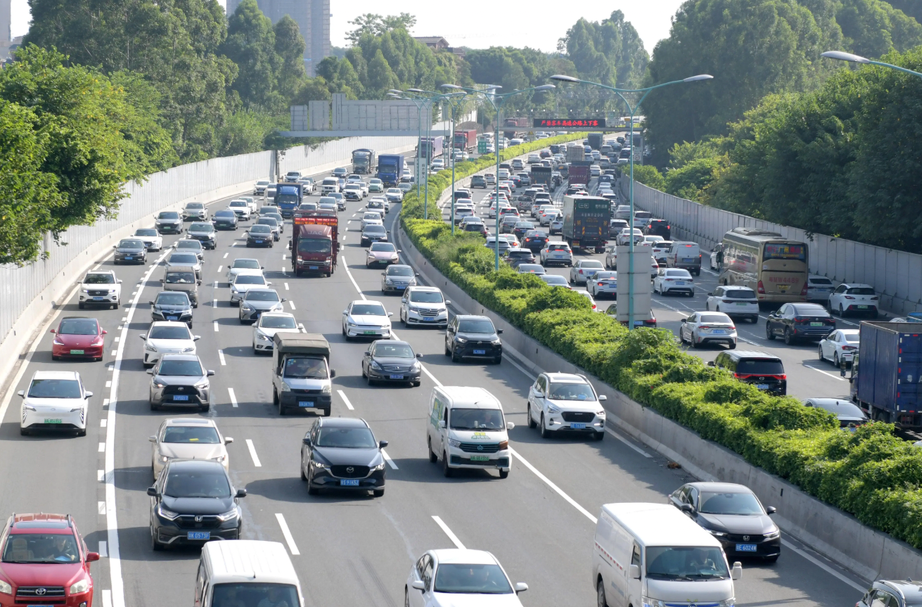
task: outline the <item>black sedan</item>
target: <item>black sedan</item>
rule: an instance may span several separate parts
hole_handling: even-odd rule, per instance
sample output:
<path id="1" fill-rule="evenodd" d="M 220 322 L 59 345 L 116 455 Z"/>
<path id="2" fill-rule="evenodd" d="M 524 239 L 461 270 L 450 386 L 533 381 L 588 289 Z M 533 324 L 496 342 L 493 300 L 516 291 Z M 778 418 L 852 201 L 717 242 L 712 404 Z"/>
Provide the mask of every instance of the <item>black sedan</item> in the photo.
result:
<path id="1" fill-rule="evenodd" d="M 448 324 L 445 339 L 445 355 L 450 357 L 453 362 L 460 361 L 465 358 L 487 359 L 494 364 L 500 364 L 502 357 L 502 342 L 498 335 L 503 332 L 494 327 L 491 319 L 485 316 L 463 315 L 455 315 Z"/>
<path id="2" fill-rule="evenodd" d="M 275 239 L 270 226 L 263 224 L 258 224 L 250 227 L 250 228 L 247 232 L 246 247 L 272 247 Z"/>
<path id="3" fill-rule="evenodd" d="M 216 247 L 215 227 L 211 223 L 205 222 L 193 222 L 187 230 L 187 238 L 199 241 L 206 248 L 214 250 Z"/>
<path id="4" fill-rule="evenodd" d="M 172 545 L 201 545 L 212 539 L 239 539 L 242 525 L 239 499 L 246 496 L 246 489 L 235 489 L 221 462 L 206 460 L 169 460 L 155 485 L 148 488 L 147 493 L 150 497 L 150 535 L 152 549 L 156 551 Z"/>
<path id="5" fill-rule="evenodd" d="M 155 227 L 160 234 L 169 233 L 177 234 L 183 232 L 183 219 L 181 213 L 173 211 L 161 211 L 158 215 L 155 221 Z"/>
<path id="6" fill-rule="evenodd" d="M 215 213 L 212 219 L 212 224 L 216 230 L 237 230 L 238 226 L 238 219 L 235 212 L 226 210 L 222 210 Z"/>
<path id="7" fill-rule="evenodd" d="M 371 429 L 364 420 L 352 418 L 320 418 L 302 440 L 301 455 L 301 479 L 308 482 L 308 494 L 315 494 L 321 489 L 331 488 L 372 492 L 375 497 L 384 496 L 385 487 L 386 465 L 382 451 L 388 441 L 377 441 Z"/>
<path id="8" fill-rule="evenodd" d="M 133 263 L 144 264 L 147 260 L 147 249 L 145 243 L 139 239 L 131 238 L 121 240 L 118 245 L 112 246 L 115 250 L 114 263 L 116 266 L 120 263 Z"/>
<path id="9" fill-rule="evenodd" d="M 160 291 L 150 305 L 152 306 L 151 315 L 152 322 L 161 321 L 177 321 L 186 323 L 191 328 L 192 326 L 193 310 L 191 301 L 187 293 L 180 291 Z"/>
<path id="10" fill-rule="evenodd" d="M 362 375 L 370 385 L 376 381 L 408 383 L 414 386 L 420 386 L 421 367 L 417 359 L 422 358 L 422 354 L 415 354 L 409 343 L 395 340 L 377 340 L 370 345 L 364 355 L 362 363 Z"/>
<path id="11" fill-rule="evenodd" d="M 669 502 L 685 513 L 700 526 L 711 533 L 721 544 L 727 557 L 758 557 L 773 562 L 780 556 L 781 543 L 780 530 L 769 517 L 777 511 L 774 507 L 765 508 L 751 490 L 743 485 L 715 482 L 694 482 L 683 485 L 669 496 Z"/>
<path id="12" fill-rule="evenodd" d="M 544 247 L 547 243 L 549 238 L 547 233 L 541 230 L 530 230 L 525 233 L 521 245 L 524 248 L 531 250 L 533 254 L 537 255 Z"/>
<path id="13" fill-rule="evenodd" d="M 781 308 L 769 315 L 766 322 L 766 338 L 772 341 L 776 337 L 783 337 L 786 344 L 790 345 L 796 341 L 810 341 L 817 343 L 826 337 L 836 329 L 836 321 L 823 306 L 817 304 L 803 303 L 788 303 L 781 306 Z"/>

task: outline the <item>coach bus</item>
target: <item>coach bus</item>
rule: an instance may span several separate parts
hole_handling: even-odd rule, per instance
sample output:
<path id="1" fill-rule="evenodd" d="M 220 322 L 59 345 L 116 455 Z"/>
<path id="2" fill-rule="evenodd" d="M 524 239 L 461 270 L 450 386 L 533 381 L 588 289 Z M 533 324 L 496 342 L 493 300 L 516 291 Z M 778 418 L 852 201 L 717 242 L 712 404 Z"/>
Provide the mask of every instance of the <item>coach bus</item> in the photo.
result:
<path id="1" fill-rule="evenodd" d="M 740 227 L 726 233 L 722 241 L 723 257 L 720 267 L 719 283 L 725 285 L 737 285 L 749 287 L 755 291 L 760 302 L 771 303 L 799 302 L 806 300 L 808 284 L 808 248 L 806 243 L 787 239 L 778 233 Z"/>

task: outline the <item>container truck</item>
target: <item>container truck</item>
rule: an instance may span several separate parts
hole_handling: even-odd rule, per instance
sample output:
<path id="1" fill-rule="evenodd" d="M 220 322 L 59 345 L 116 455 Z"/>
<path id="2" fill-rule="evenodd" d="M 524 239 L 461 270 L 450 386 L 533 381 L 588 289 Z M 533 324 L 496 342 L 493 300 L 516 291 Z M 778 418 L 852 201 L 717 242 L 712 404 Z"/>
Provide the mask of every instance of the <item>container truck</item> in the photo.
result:
<path id="1" fill-rule="evenodd" d="M 922 429 L 922 328 L 918 323 L 867 321 L 861 323 L 859 330 L 859 350 L 850 370 L 851 398 L 872 419 L 895 424 L 898 428 L 917 432 Z"/>
<path id="2" fill-rule="evenodd" d="M 611 214 L 610 202 L 605 198 L 593 196 L 576 196 L 566 195 L 563 201 L 563 224 L 562 235 L 566 242 L 573 248 L 578 248 L 587 251 L 593 248 L 596 253 L 604 252 L 608 237 Z"/>
<path id="3" fill-rule="evenodd" d="M 503 135 L 508 139 L 514 138 L 517 130 L 527 129 L 529 125 L 529 119 L 526 117 L 514 117 L 510 118 L 506 118 L 503 125 L 504 127 Z"/>
<path id="4" fill-rule="evenodd" d="M 376 155 L 374 151 L 370 149 L 363 148 L 352 151 L 352 162 L 354 174 L 372 174 L 375 169 L 375 161 Z"/>
<path id="5" fill-rule="evenodd" d="M 580 144 L 569 144 L 566 149 L 566 158 L 567 162 L 580 162 L 584 161 L 584 146 Z"/>
<path id="6" fill-rule="evenodd" d="M 472 152 L 475 150 L 477 143 L 477 129 L 466 129 L 460 131 L 456 130 L 454 136 L 454 149 Z"/>
<path id="7" fill-rule="evenodd" d="M 440 157 L 443 154 L 444 136 L 438 136 L 436 137 L 430 137 L 421 139 L 420 143 L 419 156 L 427 161 L 427 165 L 434 158 Z"/>
<path id="8" fill-rule="evenodd" d="M 381 180 L 385 187 L 396 187 L 403 173 L 405 165 L 405 160 L 403 155 L 382 155 L 378 157 L 377 172 L 377 178 Z"/>
<path id="9" fill-rule="evenodd" d="M 589 133 L 587 140 L 590 147 L 595 150 L 599 150 L 603 144 L 603 133 Z"/>
<path id="10" fill-rule="evenodd" d="M 293 183 L 279 183 L 276 189 L 273 199 L 274 203 L 280 210 L 280 214 L 285 218 L 290 218 L 303 200 L 303 188 L 301 184 Z"/>
<path id="11" fill-rule="evenodd" d="M 553 168 L 539 165 L 532 165 L 530 172 L 531 180 L 533 184 L 543 184 L 547 186 L 550 192 L 554 189 L 552 179 Z"/>
<path id="12" fill-rule="evenodd" d="M 336 268 L 340 246 L 338 239 L 338 218 L 335 211 L 323 210 L 296 211 L 293 218 L 292 236 L 289 245 L 292 270 L 296 277 L 306 273 L 319 273 L 330 277 Z"/>
<path id="13" fill-rule="evenodd" d="M 571 162 L 569 167 L 568 180 L 571 185 L 588 185 L 590 178 L 590 168 L 591 162 L 579 160 L 581 161 Z"/>

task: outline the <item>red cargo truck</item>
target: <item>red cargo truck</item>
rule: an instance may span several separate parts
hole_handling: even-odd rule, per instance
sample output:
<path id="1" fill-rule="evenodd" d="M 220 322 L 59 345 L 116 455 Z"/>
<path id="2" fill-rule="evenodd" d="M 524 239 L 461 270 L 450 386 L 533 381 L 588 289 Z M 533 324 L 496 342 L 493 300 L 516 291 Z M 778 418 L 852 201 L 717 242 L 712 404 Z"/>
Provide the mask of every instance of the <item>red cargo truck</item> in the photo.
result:
<path id="1" fill-rule="evenodd" d="M 477 129 L 466 129 L 464 130 L 456 130 L 454 136 L 453 149 L 462 150 L 472 152 L 475 150 L 477 143 Z"/>
<path id="2" fill-rule="evenodd" d="M 291 251 L 292 271 L 296 276 L 313 272 L 331 276 L 335 270 L 341 245 L 338 241 L 338 217 L 334 211 L 320 210 L 296 212 L 293 218 L 292 238 L 289 245 Z"/>

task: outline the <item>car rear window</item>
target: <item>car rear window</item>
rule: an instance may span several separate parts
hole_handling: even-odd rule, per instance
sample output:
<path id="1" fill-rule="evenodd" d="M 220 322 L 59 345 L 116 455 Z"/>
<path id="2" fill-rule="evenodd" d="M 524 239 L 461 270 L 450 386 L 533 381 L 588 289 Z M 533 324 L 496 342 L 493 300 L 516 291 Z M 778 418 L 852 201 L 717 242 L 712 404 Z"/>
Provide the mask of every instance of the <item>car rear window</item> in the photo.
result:
<path id="1" fill-rule="evenodd" d="M 705 323 L 732 323 L 728 317 L 722 314 L 701 314 L 700 318 L 700 322 Z"/>
<path id="2" fill-rule="evenodd" d="M 847 289 L 847 294 L 858 295 L 869 295 L 873 296 L 875 293 L 872 288 L 862 287 L 855 287 Z"/>
<path id="3" fill-rule="evenodd" d="M 784 370 L 782 362 L 777 359 L 744 359 L 739 361 L 736 372 L 740 374 L 765 375 L 779 375 L 784 374 Z"/>
<path id="4" fill-rule="evenodd" d="M 725 292 L 725 297 L 729 299 L 756 299 L 756 293 L 750 289 L 733 289 Z"/>
<path id="5" fill-rule="evenodd" d="M 808 280 L 811 285 L 818 285 L 827 286 L 833 284 L 831 280 L 827 278 L 823 277 L 819 277 L 815 278 L 811 277 Z"/>

